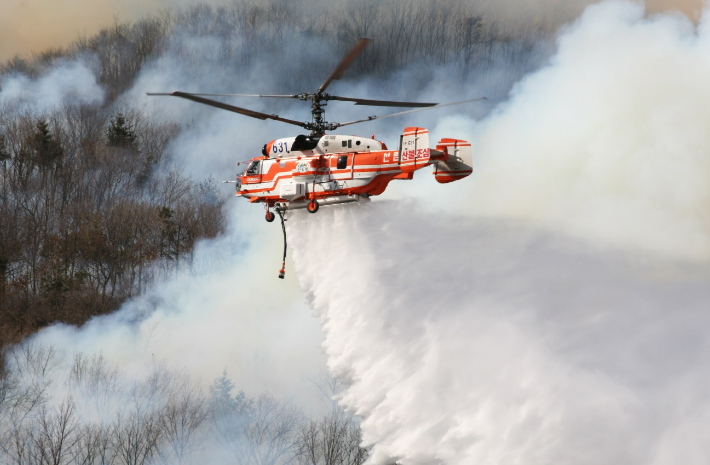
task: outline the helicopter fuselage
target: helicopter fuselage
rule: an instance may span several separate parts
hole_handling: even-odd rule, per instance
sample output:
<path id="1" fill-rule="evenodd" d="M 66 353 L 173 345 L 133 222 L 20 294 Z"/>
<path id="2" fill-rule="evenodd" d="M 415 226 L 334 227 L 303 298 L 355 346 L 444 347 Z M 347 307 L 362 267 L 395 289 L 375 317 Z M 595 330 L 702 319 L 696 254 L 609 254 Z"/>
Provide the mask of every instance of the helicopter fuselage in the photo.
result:
<path id="1" fill-rule="evenodd" d="M 471 144 L 465 141 L 453 139 L 442 139 L 433 150 L 428 147 L 428 130 L 421 128 L 410 127 L 405 129 L 398 150 L 389 150 L 385 144 L 372 138 L 340 135 L 300 136 L 275 140 L 265 146 L 261 157 L 252 158 L 244 172 L 237 177 L 237 196 L 248 198 L 252 202 L 264 202 L 266 206 L 283 210 L 308 207 L 315 201 L 322 205 L 351 202 L 366 201 L 369 197 L 383 193 L 391 180 L 411 180 L 415 171 L 434 164 L 434 174 L 438 182 L 445 183 L 461 179 L 471 174 Z"/>

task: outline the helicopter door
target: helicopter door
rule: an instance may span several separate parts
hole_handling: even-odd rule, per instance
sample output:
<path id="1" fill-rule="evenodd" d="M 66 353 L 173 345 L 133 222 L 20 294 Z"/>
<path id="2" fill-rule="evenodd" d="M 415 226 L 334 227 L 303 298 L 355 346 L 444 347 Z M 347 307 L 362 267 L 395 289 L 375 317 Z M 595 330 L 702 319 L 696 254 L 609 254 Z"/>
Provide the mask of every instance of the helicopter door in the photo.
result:
<path id="1" fill-rule="evenodd" d="M 338 177 L 335 179 L 352 179 L 352 168 L 353 168 L 352 164 L 354 156 L 352 155 L 340 155 L 332 159 L 331 168 L 337 170 L 334 174 Z"/>

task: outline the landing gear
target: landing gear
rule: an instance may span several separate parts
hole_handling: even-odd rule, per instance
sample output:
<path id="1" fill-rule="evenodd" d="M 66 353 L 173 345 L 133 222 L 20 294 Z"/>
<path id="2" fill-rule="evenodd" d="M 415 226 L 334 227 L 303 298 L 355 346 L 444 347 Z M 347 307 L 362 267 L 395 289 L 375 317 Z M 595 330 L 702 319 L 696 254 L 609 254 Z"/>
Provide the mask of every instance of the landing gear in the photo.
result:
<path id="1" fill-rule="evenodd" d="M 269 222 L 269 223 L 274 221 L 276 215 L 272 212 L 267 210 L 265 217 L 266 221 Z"/>
<path id="2" fill-rule="evenodd" d="M 307 211 L 310 213 L 315 213 L 318 211 L 319 207 L 319 203 L 315 200 L 311 200 L 307 207 Z"/>

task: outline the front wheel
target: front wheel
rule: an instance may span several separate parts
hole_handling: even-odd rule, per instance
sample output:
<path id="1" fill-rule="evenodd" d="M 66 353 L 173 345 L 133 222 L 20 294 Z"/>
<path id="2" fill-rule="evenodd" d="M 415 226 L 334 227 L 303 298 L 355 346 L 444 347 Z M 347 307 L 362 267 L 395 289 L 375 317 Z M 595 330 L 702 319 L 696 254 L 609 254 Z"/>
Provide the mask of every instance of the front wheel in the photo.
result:
<path id="1" fill-rule="evenodd" d="M 273 222 L 275 218 L 275 214 L 273 212 L 269 211 L 267 211 L 265 217 L 266 221 L 270 223 L 271 222 Z"/>
<path id="2" fill-rule="evenodd" d="M 308 204 L 307 209 L 309 213 L 315 213 L 317 212 L 319 208 L 319 203 L 315 200 L 313 200 Z"/>

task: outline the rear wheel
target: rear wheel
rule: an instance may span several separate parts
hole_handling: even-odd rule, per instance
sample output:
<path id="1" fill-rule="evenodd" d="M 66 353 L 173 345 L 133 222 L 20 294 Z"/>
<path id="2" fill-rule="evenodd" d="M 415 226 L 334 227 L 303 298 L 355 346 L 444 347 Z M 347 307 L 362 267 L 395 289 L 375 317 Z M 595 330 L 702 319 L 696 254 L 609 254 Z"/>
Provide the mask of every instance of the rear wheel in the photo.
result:
<path id="1" fill-rule="evenodd" d="M 269 222 L 273 222 L 275 218 L 275 214 L 273 212 L 269 211 L 267 211 L 265 217 L 266 221 Z"/>
<path id="2" fill-rule="evenodd" d="M 319 205 L 317 201 L 315 200 L 313 200 L 308 204 L 307 209 L 309 213 L 315 213 L 318 211 L 319 207 Z"/>

